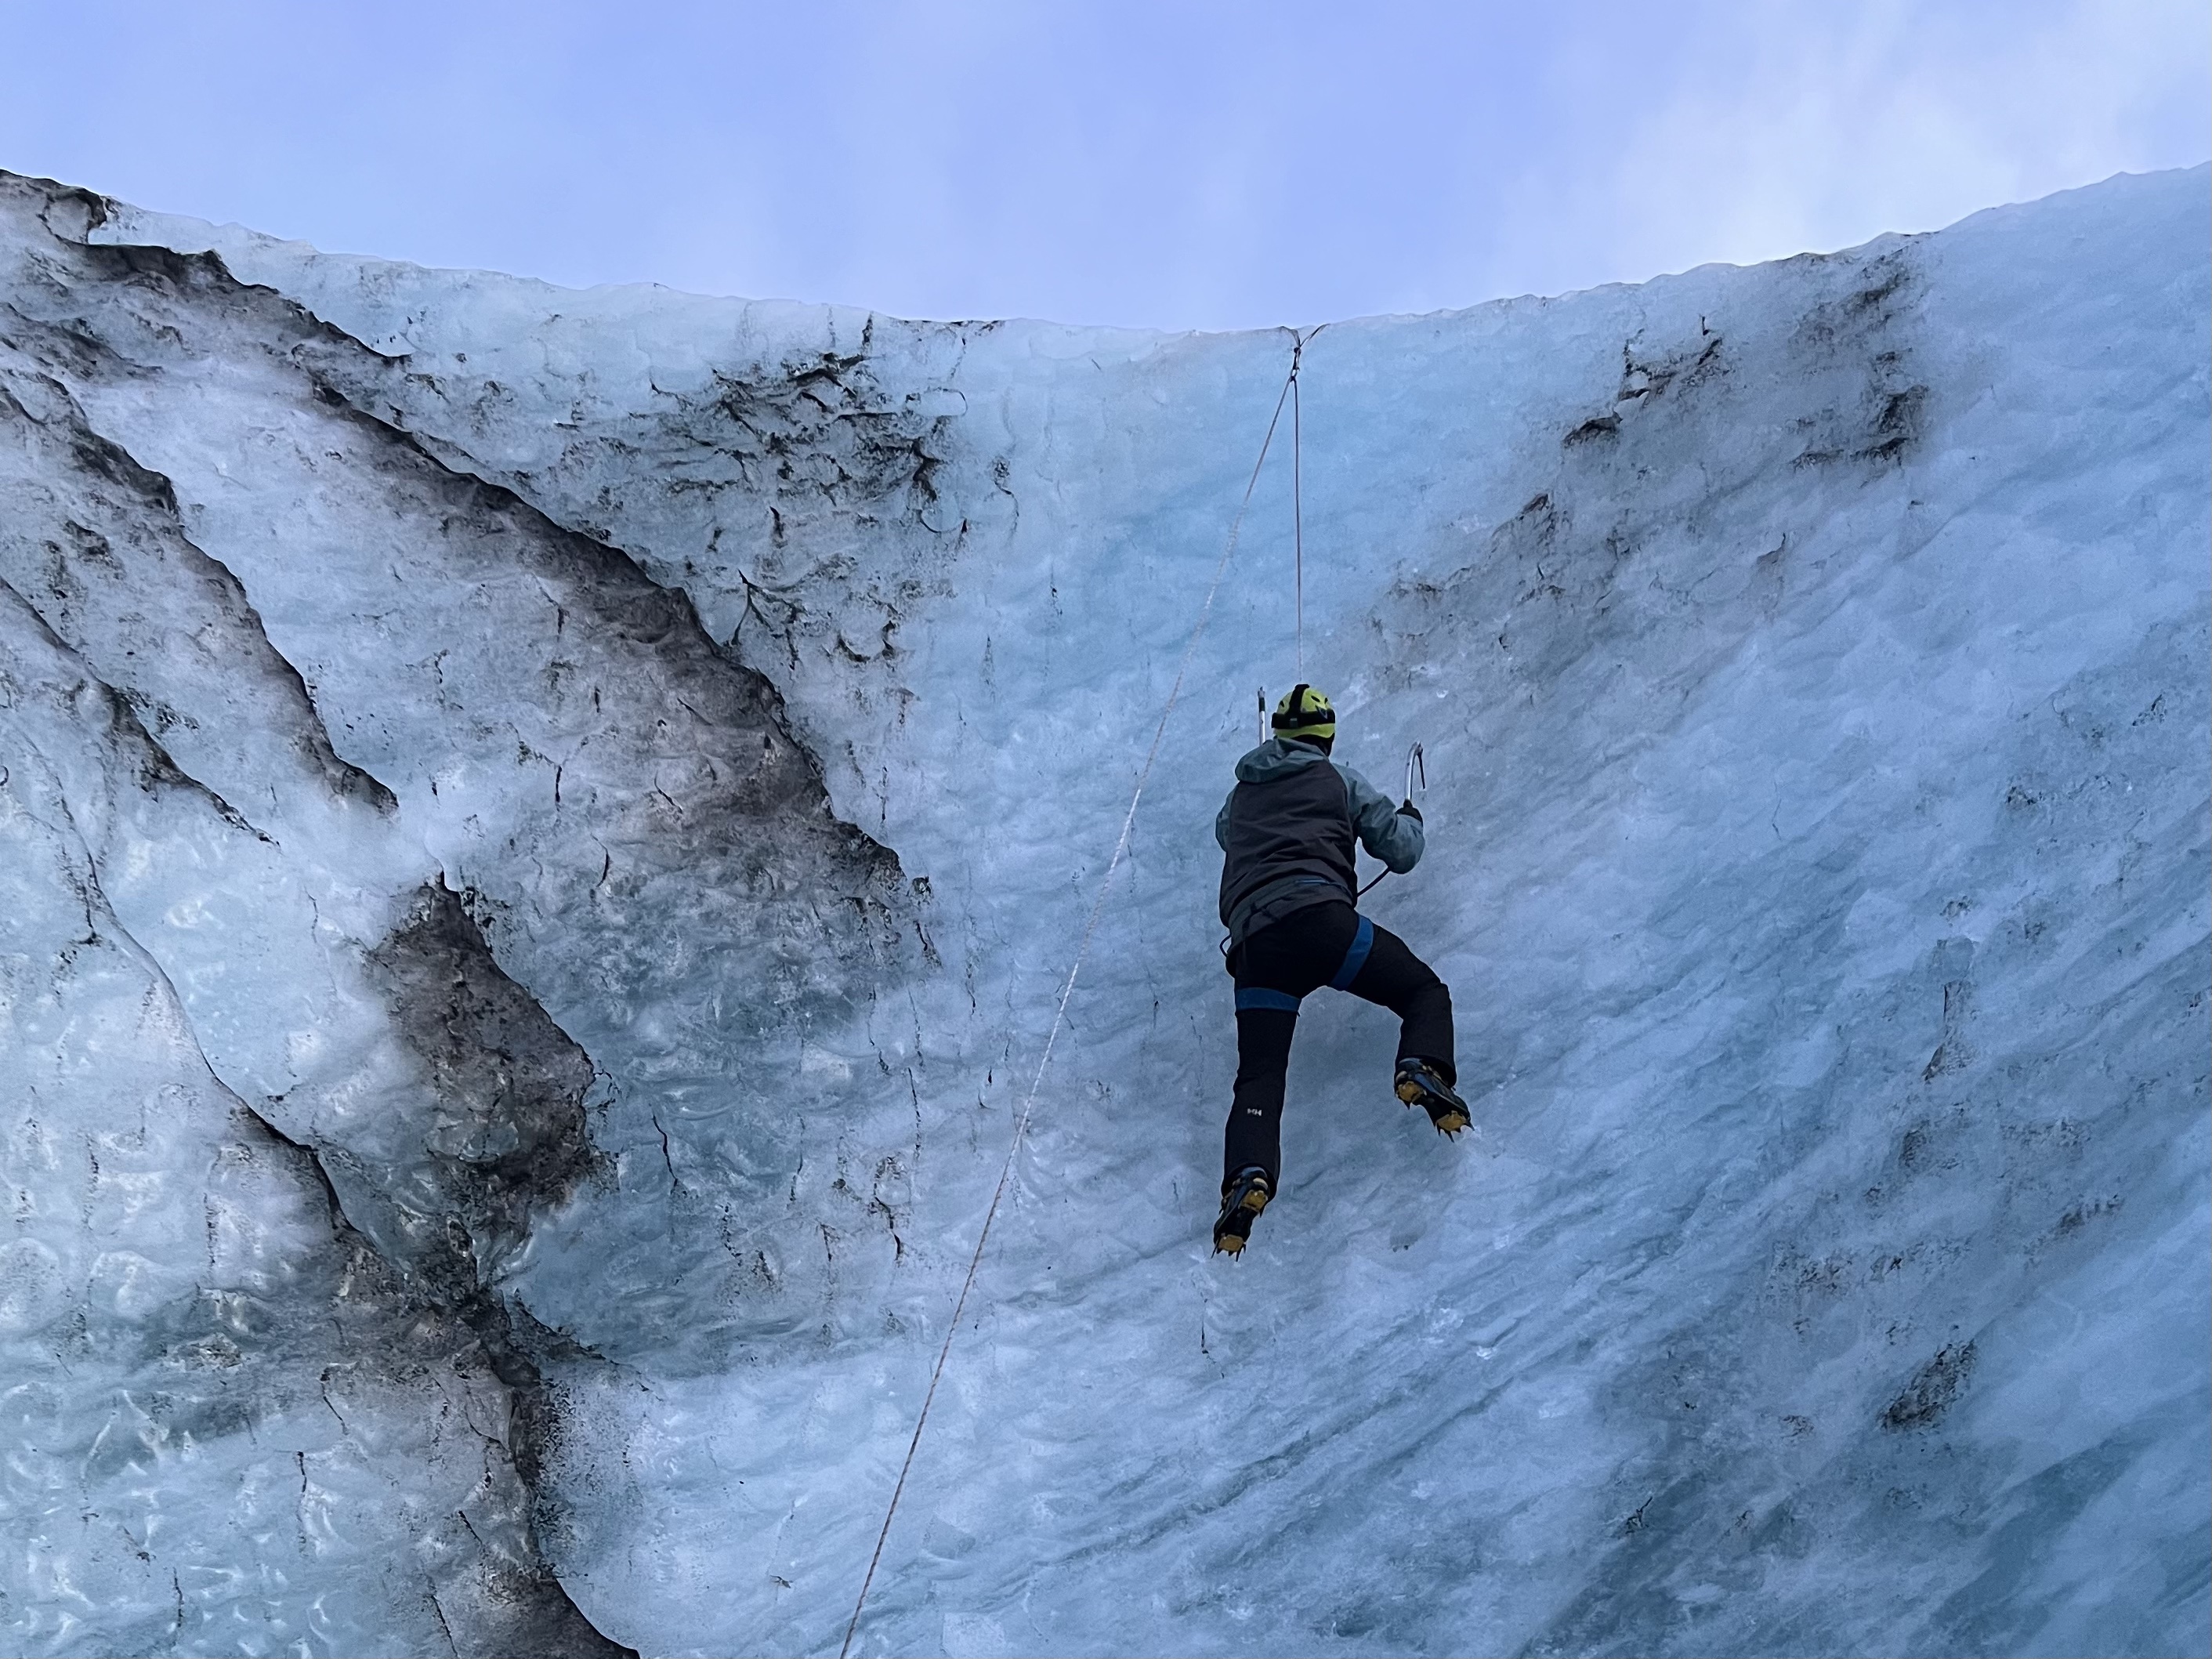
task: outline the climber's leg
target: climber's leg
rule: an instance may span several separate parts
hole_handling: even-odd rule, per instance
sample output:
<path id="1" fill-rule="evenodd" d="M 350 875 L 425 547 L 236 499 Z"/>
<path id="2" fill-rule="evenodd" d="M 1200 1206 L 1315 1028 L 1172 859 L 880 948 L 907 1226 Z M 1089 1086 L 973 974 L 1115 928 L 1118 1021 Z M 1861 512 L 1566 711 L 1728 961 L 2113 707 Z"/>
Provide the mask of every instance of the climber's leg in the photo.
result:
<path id="1" fill-rule="evenodd" d="M 1239 1065 L 1224 1138 L 1224 1188 L 1249 1167 L 1265 1171 L 1271 1192 L 1279 1189 L 1280 1127 L 1287 1064 L 1300 1001 L 1336 972 L 1359 921 L 1349 904 L 1332 903 L 1307 907 L 1255 933 L 1244 941 L 1238 957 L 1236 990 Z"/>
<path id="2" fill-rule="evenodd" d="M 1287 1063 L 1297 1021 L 1296 999 L 1285 997 L 1291 1008 L 1259 1006 L 1237 1010 L 1238 1066 L 1224 1137 L 1224 1188 L 1246 1169 L 1257 1168 L 1265 1173 L 1271 1194 L 1277 1188 L 1280 1162 L 1280 1118 L 1284 1103 Z"/>
<path id="3" fill-rule="evenodd" d="M 1364 958 L 1341 988 L 1363 999 L 1386 1006 L 1401 1017 L 1401 1030 L 1397 1051 L 1399 1060 L 1425 1060 L 1447 1085 L 1456 1082 L 1452 1006 L 1449 989 L 1430 967 L 1415 956 L 1399 937 L 1384 928 L 1363 921 L 1361 932 L 1372 933 Z"/>

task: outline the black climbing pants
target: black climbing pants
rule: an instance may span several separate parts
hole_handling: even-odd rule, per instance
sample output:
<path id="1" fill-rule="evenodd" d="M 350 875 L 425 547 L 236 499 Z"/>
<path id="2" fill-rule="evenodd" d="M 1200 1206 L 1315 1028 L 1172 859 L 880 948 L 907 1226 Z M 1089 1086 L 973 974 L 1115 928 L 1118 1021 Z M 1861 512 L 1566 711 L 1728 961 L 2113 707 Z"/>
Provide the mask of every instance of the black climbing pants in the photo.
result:
<path id="1" fill-rule="evenodd" d="M 1301 999 L 1326 985 L 1389 1008 L 1402 1019 L 1398 1056 L 1425 1059 L 1449 1083 L 1456 1081 L 1451 1003 L 1448 988 L 1397 936 L 1360 916 L 1351 904 L 1333 902 L 1304 908 L 1249 936 L 1235 960 L 1239 1064 L 1224 1139 L 1224 1182 L 1250 1166 L 1266 1170 L 1271 1188 L 1279 1190 L 1280 1130 L 1288 1060 Z"/>

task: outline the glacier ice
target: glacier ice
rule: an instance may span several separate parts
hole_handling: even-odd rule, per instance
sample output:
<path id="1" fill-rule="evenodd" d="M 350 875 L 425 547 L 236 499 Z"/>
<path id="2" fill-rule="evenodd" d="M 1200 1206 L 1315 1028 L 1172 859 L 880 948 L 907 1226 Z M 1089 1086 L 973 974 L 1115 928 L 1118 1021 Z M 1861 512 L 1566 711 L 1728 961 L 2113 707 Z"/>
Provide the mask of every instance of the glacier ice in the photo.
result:
<path id="1" fill-rule="evenodd" d="M 1205 1252 L 1232 1039 L 1212 913 L 1212 817 L 1262 685 L 1291 679 L 1288 469 L 1271 462 L 1075 996 L 859 1634 L 863 1652 L 2170 1652 L 2212 1644 L 2208 641 L 2208 182 L 2203 168 L 2112 182 L 1844 254 L 1327 330 L 1305 356 L 1306 661 L 1346 714 L 1343 753 L 1379 781 L 1426 744 L 1431 857 L 1369 901 L 1452 981 L 1478 1134 L 1446 1146 L 1390 1098 L 1384 1016 L 1313 1003 L 1293 1062 L 1284 1194 L 1233 1270 Z M 1168 684 L 1287 364 L 1287 338 L 902 322 L 854 311 L 545 284 L 345 258 L 0 174 L 0 1044 L 11 1230 L 0 1251 L 9 1501 L 0 1620 L 20 1652 L 823 1652 L 841 1640 L 1009 1134 Z"/>

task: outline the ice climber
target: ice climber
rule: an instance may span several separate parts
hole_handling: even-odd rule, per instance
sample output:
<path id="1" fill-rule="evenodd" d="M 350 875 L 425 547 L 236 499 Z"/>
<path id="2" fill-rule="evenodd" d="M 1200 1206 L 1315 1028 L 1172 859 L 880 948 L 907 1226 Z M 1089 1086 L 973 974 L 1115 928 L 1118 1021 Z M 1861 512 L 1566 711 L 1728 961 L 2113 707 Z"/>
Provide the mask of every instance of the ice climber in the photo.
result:
<path id="1" fill-rule="evenodd" d="M 1449 988 L 1397 936 L 1358 914 L 1355 840 L 1395 873 L 1411 871 L 1425 850 L 1421 814 L 1409 798 L 1396 807 L 1356 772 L 1330 761 L 1336 720 L 1328 696 L 1302 683 L 1278 704 L 1271 722 L 1275 736 L 1238 760 L 1236 785 L 1216 818 L 1215 833 L 1225 857 L 1218 904 L 1229 936 L 1228 966 L 1234 977 L 1239 1063 L 1225 1133 L 1223 1202 L 1212 1234 L 1217 1252 L 1240 1254 L 1255 1220 L 1279 1188 L 1281 1120 L 1288 1059 L 1302 998 L 1326 985 L 1388 1007 L 1401 1018 L 1395 1091 L 1407 1105 L 1422 1104 L 1439 1132 L 1454 1137 L 1471 1121 L 1468 1107 L 1457 1092 Z"/>

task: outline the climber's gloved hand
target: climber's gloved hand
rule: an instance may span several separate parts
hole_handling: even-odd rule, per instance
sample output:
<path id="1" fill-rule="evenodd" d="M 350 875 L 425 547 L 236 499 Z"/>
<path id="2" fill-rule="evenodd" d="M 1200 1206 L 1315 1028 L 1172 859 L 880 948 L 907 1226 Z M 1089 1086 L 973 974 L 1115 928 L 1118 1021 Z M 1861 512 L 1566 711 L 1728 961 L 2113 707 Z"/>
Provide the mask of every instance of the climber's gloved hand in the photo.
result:
<path id="1" fill-rule="evenodd" d="M 1422 822 L 1422 813 L 1408 796 L 1396 811 L 1399 814 L 1410 817 L 1417 823 Z"/>

